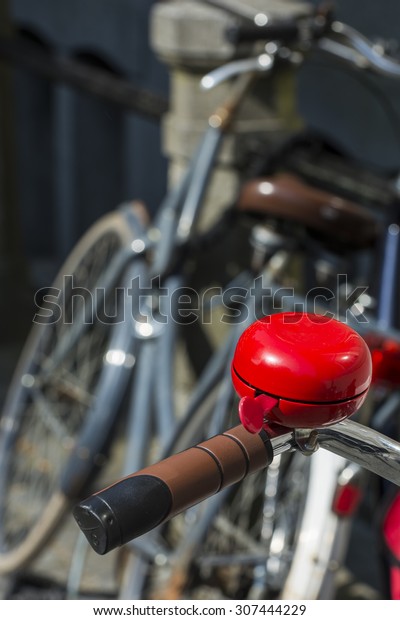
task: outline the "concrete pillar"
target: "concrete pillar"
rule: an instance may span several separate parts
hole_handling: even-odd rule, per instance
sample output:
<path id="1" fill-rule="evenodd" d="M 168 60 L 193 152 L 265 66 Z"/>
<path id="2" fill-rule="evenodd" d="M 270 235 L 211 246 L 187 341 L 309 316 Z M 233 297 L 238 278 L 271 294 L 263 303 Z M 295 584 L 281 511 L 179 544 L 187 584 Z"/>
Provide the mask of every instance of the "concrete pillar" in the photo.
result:
<path id="1" fill-rule="evenodd" d="M 169 160 L 169 179 L 172 184 L 178 179 L 205 128 L 208 116 L 224 99 L 231 87 L 227 82 L 208 92 L 202 92 L 199 85 L 201 77 L 210 70 L 237 57 L 255 56 L 257 52 L 248 45 L 238 49 L 226 39 L 225 33 L 228 27 L 237 23 L 237 19 L 228 12 L 202 3 L 185 0 L 177 0 L 173 2 L 155 4 L 151 20 L 151 40 L 153 48 L 161 60 L 167 64 L 170 72 L 170 109 L 163 120 L 163 149 Z M 230 133 L 225 141 L 207 199 L 206 222 L 210 221 L 211 214 L 215 214 L 234 197 L 240 180 L 238 171 L 252 150 L 261 142 L 273 149 L 288 132 L 299 125 L 299 120 L 295 107 L 295 79 L 294 70 L 288 69 L 256 82 L 243 103 Z M 225 3 L 231 6 L 237 4 L 252 15 L 262 10 L 279 17 L 285 17 L 309 12 L 311 6 L 306 2 L 269 0 L 236 1 L 230 0 Z"/>

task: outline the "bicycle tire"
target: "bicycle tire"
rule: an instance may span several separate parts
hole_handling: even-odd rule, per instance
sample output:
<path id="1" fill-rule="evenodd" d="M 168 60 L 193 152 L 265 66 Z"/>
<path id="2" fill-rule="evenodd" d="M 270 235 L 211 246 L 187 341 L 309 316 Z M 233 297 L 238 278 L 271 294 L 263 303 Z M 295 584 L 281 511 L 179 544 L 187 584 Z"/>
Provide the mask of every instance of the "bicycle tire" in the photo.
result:
<path id="1" fill-rule="evenodd" d="M 91 410 L 91 404 L 101 370 L 105 372 L 103 362 L 114 326 L 113 322 L 94 319 L 74 340 L 70 341 L 73 325 L 74 299 L 65 284 L 65 274 L 73 276 L 73 287 L 84 287 L 91 293 L 112 259 L 127 251 L 136 235 L 142 231 L 143 211 L 132 205 L 104 216 L 93 225 L 80 240 L 67 258 L 52 287 L 61 291 L 64 313 L 61 321 L 44 321 L 33 326 L 22 353 L 9 389 L 0 423 L 0 575 L 14 573 L 27 565 L 47 543 L 65 514 L 70 501 L 60 489 L 60 474 Z M 114 304 L 110 292 L 104 291 L 104 313 Z M 78 317 L 86 322 L 86 307 L 83 302 L 84 310 L 78 309 Z M 120 327 L 126 329 L 127 321 Z"/>

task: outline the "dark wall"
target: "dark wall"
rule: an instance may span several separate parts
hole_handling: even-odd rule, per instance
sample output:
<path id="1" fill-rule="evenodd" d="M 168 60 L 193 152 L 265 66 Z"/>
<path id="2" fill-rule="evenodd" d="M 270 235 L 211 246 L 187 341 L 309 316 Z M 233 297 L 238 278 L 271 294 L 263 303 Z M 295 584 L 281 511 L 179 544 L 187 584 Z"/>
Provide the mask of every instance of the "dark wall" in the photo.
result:
<path id="1" fill-rule="evenodd" d="M 400 170 L 400 81 L 367 76 L 320 57 L 315 57 L 301 72 L 299 89 L 300 109 L 310 125 L 324 132 L 334 141 L 360 160 L 370 165 L 386 170 Z M 400 51 L 400 3 L 396 0 L 336 0 L 336 18 L 349 24 L 370 38 L 391 41 L 394 47 Z"/>
<path id="2" fill-rule="evenodd" d="M 159 123 L 57 81 L 52 82 L 19 65 L 15 72 L 15 95 L 18 195 L 22 233 L 27 256 L 38 278 L 47 279 L 85 229 L 98 217 L 127 199 L 142 198 L 154 212 L 165 191 L 166 163 L 160 152 Z M 149 15 L 153 2 L 145 0 L 9 0 L 14 27 L 40 50 L 50 52 L 58 58 L 76 59 L 128 80 L 136 86 L 167 97 L 168 83 L 166 70 L 150 51 L 148 36 Z"/>
<path id="3" fill-rule="evenodd" d="M 20 67 L 15 73 L 18 193 L 19 211 L 25 251 L 34 272 L 37 285 L 44 284 L 80 235 L 98 217 L 128 198 L 143 198 L 154 212 L 165 191 L 166 163 L 161 154 L 159 124 L 62 84 L 52 83 Z M 14 24 L 40 46 L 64 58 L 81 58 L 116 75 L 127 78 L 138 86 L 168 96 L 167 72 L 150 50 L 148 36 L 149 16 L 153 2 L 146 0 L 9 0 Z M 309 125 L 320 130 L 351 154 L 374 167 L 393 170 L 400 167 L 400 82 L 362 76 L 316 56 L 301 72 L 299 82 L 300 109 Z M 400 2 L 392 0 L 337 0 L 337 16 L 370 36 L 399 40 Z"/>

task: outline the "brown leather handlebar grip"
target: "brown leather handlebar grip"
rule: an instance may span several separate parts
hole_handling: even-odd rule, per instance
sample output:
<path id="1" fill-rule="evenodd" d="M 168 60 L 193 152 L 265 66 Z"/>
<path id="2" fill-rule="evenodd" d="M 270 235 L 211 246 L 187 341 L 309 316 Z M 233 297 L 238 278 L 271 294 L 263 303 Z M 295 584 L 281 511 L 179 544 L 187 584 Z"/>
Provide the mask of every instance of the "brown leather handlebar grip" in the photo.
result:
<path id="1" fill-rule="evenodd" d="M 240 481 L 250 474 L 269 465 L 274 456 L 268 434 L 264 430 L 259 434 L 251 434 L 240 425 L 197 445 L 121 480 L 78 504 L 74 510 L 74 517 L 94 550 L 101 555 L 147 532 L 186 509 L 196 504 L 226 487 Z"/>

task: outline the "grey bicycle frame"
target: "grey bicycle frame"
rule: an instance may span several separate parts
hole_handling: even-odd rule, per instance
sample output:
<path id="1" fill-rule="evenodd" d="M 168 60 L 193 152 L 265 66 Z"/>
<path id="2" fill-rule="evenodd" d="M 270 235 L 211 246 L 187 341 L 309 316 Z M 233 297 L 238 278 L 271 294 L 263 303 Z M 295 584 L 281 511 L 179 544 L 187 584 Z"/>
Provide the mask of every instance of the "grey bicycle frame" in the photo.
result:
<path id="1" fill-rule="evenodd" d="M 105 290 L 111 283 L 119 281 L 125 269 L 124 283 L 132 279 L 129 264 L 134 262 L 141 267 L 133 267 L 134 277 L 141 278 L 145 286 L 150 283 L 152 277 L 166 274 L 175 256 L 176 250 L 190 239 L 203 203 L 204 194 L 227 126 L 222 120 L 219 124 L 209 125 L 191 162 L 180 184 L 166 198 L 160 207 L 152 230 L 159 230 L 160 237 L 156 243 L 144 232 L 140 252 L 128 247 L 115 257 L 98 288 Z M 152 333 L 145 336 L 134 329 L 130 336 L 121 327 L 121 334 L 115 338 L 131 340 L 132 354 L 137 361 L 132 400 L 136 414 L 131 416 L 132 421 L 128 433 L 128 455 L 125 471 L 131 471 L 141 465 L 150 422 L 149 407 L 153 399 L 151 394 L 156 394 L 155 408 L 157 417 L 156 425 L 166 442 L 174 427 L 174 413 L 172 404 L 170 368 L 174 343 L 174 322 L 168 319 L 168 326 L 157 335 Z M 332 32 L 318 41 L 318 47 L 351 64 L 360 65 L 353 58 L 365 56 L 368 69 L 398 77 L 400 64 L 376 52 L 375 47 L 355 31 L 335 22 L 332 27 Z M 68 496 L 73 496 L 75 491 L 73 480 L 85 479 L 90 472 L 93 460 L 101 449 L 101 443 L 114 423 L 114 416 L 100 411 L 90 417 L 66 468 L 61 490 Z M 233 104 L 229 101 L 230 112 L 232 116 L 256 73 L 269 73 L 274 65 L 274 55 L 266 52 L 255 58 L 230 63 L 216 70 L 203 79 L 203 87 L 210 88 L 234 76 L 238 76 L 233 91 Z M 167 293 L 166 305 L 170 305 L 172 292 L 179 282 L 175 279 L 164 283 Z M 142 257 L 151 246 L 153 250 L 154 258 L 150 268 Z M 71 340 L 78 340 L 86 322 L 82 323 L 71 334 Z M 96 399 L 103 404 L 107 399 L 102 385 Z M 149 368 L 157 370 L 157 389 L 154 389 L 154 378 Z M 118 383 L 122 392 L 128 381 L 128 377 Z M 62 351 L 56 352 L 54 357 L 55 363 L 62 357 Z M 386 268 L 385 274 L 393 280 L 393 276 Z M 275 52 L 279 57 L 279 46 Z M 86 454 L 83 460 L 79 454 Z M 294 62 L 298 63 L 298 53 Z"/>
<path id="2" fill-rule="evenodd" d="M 147 335 L 139 332 L 138 321 L 116 326 L 110 348 L 128 352 L 134 362 L 135 371 L 131 389 L 127 432 L 126 457 L 122 474 L 128 474 L 141 468 L 145 462 L 152 425 L 160 441 L 161 456 L 168 454 L 171 437 L 177 428 L 172 389 L 172 369 L 177 326 L 171 318 L 172 292 L 185 283 L 180 274 L 165 278 L 163 285 L 168 294 L 163 299 L 163 313 L 168 315 L 167 324 Z M 180 184 L 167 197 L 160 207 L 153 229 L 163 232 L 157 243 L 143 230 L 141 252 L 129 248 L 120 253 L 109 268 L 101 285 L 119 282 L 128 287 L 133 278 L 140 278 L 147 287 L 153 277 L 167 274 L 177 250 L 190 239 L 203 203 L 204 193 L 226 128 L 209 126 Z M 97 455 L 101 451 L 105 438 L 114 426 L 118 414 L 115 405 L 107 410 L 108 390 L 119 391 L 119 402 L 125 393 L 132 375 L 132 365 L 115 366 L 108 384 L 100 383 L 95 414 L 90 416 L 67 465 L 62 481 L 62 491 L 71 498 L 75 495 L 74 480 L 85 478 L 89 474 Z M 232 392 L 228 370 L 228 362 L 239 335 L 246 325 L 234 325 L 229 337 L 211 359 L 191 397 L 182 424 L 190 417 L 212 388 L 221 382 L 221 390 L 214 414 L 214 433 L 223 424 Z M 372 453 L 358 435 L 357 452 L 359 459 L 355 458 L 355 449 L 351 442 L 355 426 L 343 424 L 320 432 L 318 438 L 320 445 L 358 462 L 364 466 L 377 458 L 378 450 Z M 256 59 L 240 62 L 220 69 L 202 83 L 208 88 L 231 76 L 243 73 L 245 77 L 257 71 L 271 71 L 274 59 L 266 53 Z M 185 541 L 175 553 L 183 556 L 200 541 L 224 499 L 224 494 L 219 494 L 209 502 L 207 511 L 191 533 L 190 541 Z M 342 36 L 339 44 L 325 36 L 320 46 L 326 51 L 354 64 L 354 55 L 366 52 L 355 44 L 355 54 L 348 56 L 354 39 Z M 161 551 L 156 536 L 152 534 L 133 543 L 134 549 L 142 554 L 143 561 Z M 135 575 L 131 577 L 132 597 L 141 590 L 141 565 L 138 561 Z M 150 266 L 146 263 L 145 254 L 151 247 L 155 256 Z M 283 443 L 286 449 L 295 449 L 292 440 L 287 438 Z M 374 55 L 368 62 L 379 72 L 383 68 L 374 64 Z M 388 473 L 379 459 L 379 472 Z M 399 465 L 398 454 L 393 464 L 394 471 Z M 79 339 L 80 333 L 78 327 L 72 338 Z M 125 298 L 127 312 L 131 300 Z M 388 63 L 384 67 L 387 74 Z"/>
<path id="3" fill-rule="evenodd" d="M 317 434 L 317 444 L 322 448 L 327 449 L 370 470 L 400 485 L 400 445 L 351 421 L 346 421 L 332 427 L 319 430 Z M 172 554 L 162 547 L 157 537 L 157 532 L 153 532 L 131 543 L 132 548 L 146 561 L 146 557 L 170 556 L 169 561 L 184 565 L 186 558 L 193 554 L 203 539 L 205 534 L 224 501 L 229 489 L 208 500 L 201 519 L 192 526 L 190 539 L 182 540 Z M 220 395 L 212 417 L 214 424 L 210 431 L 211 435 L 223 428 L 233 391 L 231 385 L 229 373 L 229 360 L 235 344 L 245 325 L 235 327 L 225 345 L 211 361 L 209 367 L 192 398 L 192 402 L 197 406 L 213 386 L 225 375 L 220 388 Z M 393 262 L 394 245 L 397 240 L 388 235 L 382 272 L 377 321 L 369 325 L 369 329 L 384 329 L 393 328 L 393 321 L 388 320 L 384 323 L 384 313 L 389 311 L 392 318 L 394 303 L 392 297 L 388 306 L 387 291 L 395 291 L 395 271 L 389 267 Z M 227 68 L 220 68 L 202 80 L 203 88 L 211 88 L 232 71 L 256 70 L 260 63 L 259 59 L 234 62 Z M 144 572 L 141 567 L 141 563 L 137 562 L 134 573 L 131 575 L 127 590 L 133 596 L 140 596 Z M 278 454 L 298 447 L 294 436 L 288 434 L 275 440 L 274 452 Z M 125 475 L 138 470 L 141 464 L 132 460 L 126 469 Z M 399 71 L 399 66 L 392 67 L 389 63 L 385 63 L 385 71 L 394 68 Z M 189 408 L 182 427 L 195 408 Z M 161 456 L 167 456 L 169 452 L 168 442 Z M 399 333 L 393 329 L 393 334 L 399 339 Z M 293 308 L 297 300 L 292 299 L 291 304 Z M 343 45 L 339 51 L 343 53 Z M 251 562 L 258 561 L 254 557 Z M 334 48 L 336 53 L 340 48 Z"/>

